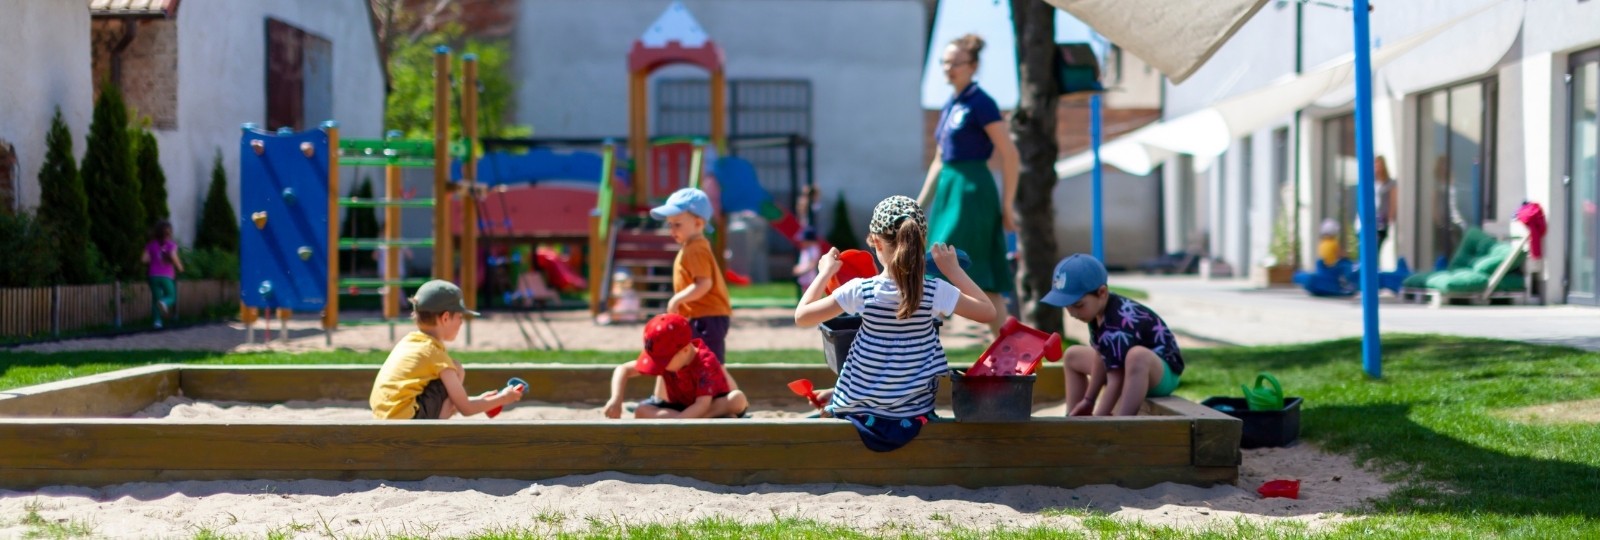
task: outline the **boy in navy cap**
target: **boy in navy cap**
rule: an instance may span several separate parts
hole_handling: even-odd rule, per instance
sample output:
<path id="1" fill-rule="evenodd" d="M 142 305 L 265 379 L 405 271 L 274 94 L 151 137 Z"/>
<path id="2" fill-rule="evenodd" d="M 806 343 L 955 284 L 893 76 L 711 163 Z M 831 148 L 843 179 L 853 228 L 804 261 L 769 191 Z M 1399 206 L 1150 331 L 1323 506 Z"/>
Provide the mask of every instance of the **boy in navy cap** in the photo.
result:
<path id="1" fill-rule="evenodd" d="M 1074 345 L 1066 351 L 1066 392 L 1070 416 L 1136 415 L 1146 397 L 1169 396 L 1178 386 L 1185 365 L 1174 336 L 1160 317 L 1147 307 L 1108 290 L 1106 269 L 1099 260 L 1081 253 L 1064 258 L 1055 268 L 1051 291 L 1041 300 L 1046 304 L 1064 308 L 1069 316 L 1090 325 L 1090 346 Z"/>

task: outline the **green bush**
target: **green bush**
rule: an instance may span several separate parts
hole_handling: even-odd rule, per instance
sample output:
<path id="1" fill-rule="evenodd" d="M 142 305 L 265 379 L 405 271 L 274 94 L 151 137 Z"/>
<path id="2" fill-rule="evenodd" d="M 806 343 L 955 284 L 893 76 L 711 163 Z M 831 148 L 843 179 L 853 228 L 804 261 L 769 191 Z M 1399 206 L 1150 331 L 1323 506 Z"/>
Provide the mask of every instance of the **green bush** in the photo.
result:
<path id="1" fill-rule="evenodd" d="M 136 167 L 141 189 L 141 199 L 148 221 L 152 223 L 169 218 L 168 194 L 166 188 L 166 177 L 159 161 L 159 152 L 158 143 L 152 133 L 146 130 L 141 129 L 134 132 L 131 136 L 137 137 L 136 160 Z"/>
<path id="2" fill-rule="evenodd" d="M 19 212 L 14 214 L 0 213 L 0 253 L 5 253 L 6 263 L 0 265 L 0 287 L 34 287 L 52 285 L 52 278 L 57 274 L 58 257 L 54 250 L 55 244 L 53 232 L 27 212 Z"/>
<path id="3" fill-rule="evenodd" d="M 40 188 L 40 204 L 38 208 L 38 220 L 54 234 L 57 274 L 51 277 L 54 282 L 68 284 L 86 284 L 103 282 L 108 279 L 103 270 L 104 263 L 90 239 L 90 223 L 88 205 L 83 182 L 73 155 L 71 134 L 58 107 L 46 137 L 46 155 L 38 176 Z"/>
<path id="4" fill-rule="evenodd" d="M 91 240 L 119 279 L 140 279 L 144 277 L 140 256 L 150 225 L 146 218 L 141 199 L 142 193 L 134 164 L 128 129 L 128 111 L 117 85 L 107 83 L 102 85 L 100 96 L 96 101 L 81 170 L 88 206 Z"/>
<path id="5" fill-rule="evenodd" d="M 180 251 L 180 257 L 185 265 L 185 272 L 179 277 L 189 279 L 235 281 L 239 280 L 239 262 L 237 254 L 215 249 L 185 249 Z"/>
<path id="6" fill-rule="evenodd" d="M 215 249 L 237 255 L 239 248 L 239 226 L 237 218 L 228 196 L 228 182 L 220 151 L 215 156 L 211 182 L 204 203 L 194 248 L 199 249 Z"/>
<path id="7" fill-rule="evenodd" d="M 376 208 L 348 208 L 339 233 L 341 238 L 379 238 L 381 231 L 378 224 Z M 340 263 L 342 275 L 375 275 L 377 271 L 377 263 L 372 254 L 377 250 L 361 249 L 342 251 Z M 352 188 L 351 197 L 370 200 L 374 198 L 374 189 L 370 178 L 362 178 L 360 182 Z"/>

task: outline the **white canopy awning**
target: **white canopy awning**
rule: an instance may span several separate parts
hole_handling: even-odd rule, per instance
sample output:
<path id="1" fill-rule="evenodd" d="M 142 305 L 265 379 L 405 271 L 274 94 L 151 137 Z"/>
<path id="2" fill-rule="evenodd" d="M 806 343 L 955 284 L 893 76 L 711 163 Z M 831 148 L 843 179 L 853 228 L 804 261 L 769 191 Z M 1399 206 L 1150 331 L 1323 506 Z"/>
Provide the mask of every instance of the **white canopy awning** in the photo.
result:
<path id="1" fill-rule="evenodd" d="M 1181 83 L 1203 64 L 1269 0 L 1045 0 L 1050 4 L 1073 15 L 1119 46 L 1158 70 L 1175 84 Z"/>
<path id="2" fill-rule="evenodd" d="M 1197 158 L 1197 167 L 1202 167 L 1228 148 L 1235 139 L 1267 126 L 1283 117 L 1312 104 L 1325 95 L 1343 90 L 1354 82 L 1353 52 L 1321 66 L 1274 84 L 1219 101 L 1212 107 L 1136 129 L 1101 147 L 1102 162 L 1131 174 L 1146 175 L 1158 164 L 1179 154 L 1191 154 Z M 1437 36 L 1454 25 L 1482 14 L 1501 4 L 1505 0 L 1496 0 L 1488 5 L 1462 14 L 1444 23 L 1376 50 L 1372 54 L 1371 63 L 1375 70 Z M 1077 176 L 1093 169 L 1092 153 L 1085 152 L 1057 161 L 1056 171 L 1059 177 Z"/>

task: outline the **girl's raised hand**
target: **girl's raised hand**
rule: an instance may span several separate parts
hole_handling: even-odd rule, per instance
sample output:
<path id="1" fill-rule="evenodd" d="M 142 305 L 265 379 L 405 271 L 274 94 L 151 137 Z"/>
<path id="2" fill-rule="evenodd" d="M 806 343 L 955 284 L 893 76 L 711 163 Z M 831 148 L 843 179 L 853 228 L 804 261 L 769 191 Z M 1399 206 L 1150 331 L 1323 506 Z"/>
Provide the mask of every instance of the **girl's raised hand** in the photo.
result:
<path id="1" fill-rule="evenodd" d="M 959 261 L 954 247 L 943 243 L 935 243 L 931 250 L 934 262 L 940 272 L 947 276 L 952 275 L 955 271 L 960 269 Z"/>
<path id="2" fill-rule="evenodd" d="M 840 267 L 839 257 L 840 253 L 836 247 L 831 249 L 818 260 L 817 267 L 819 275 L 817 278 L 825 280 L 834 276 Z"/>

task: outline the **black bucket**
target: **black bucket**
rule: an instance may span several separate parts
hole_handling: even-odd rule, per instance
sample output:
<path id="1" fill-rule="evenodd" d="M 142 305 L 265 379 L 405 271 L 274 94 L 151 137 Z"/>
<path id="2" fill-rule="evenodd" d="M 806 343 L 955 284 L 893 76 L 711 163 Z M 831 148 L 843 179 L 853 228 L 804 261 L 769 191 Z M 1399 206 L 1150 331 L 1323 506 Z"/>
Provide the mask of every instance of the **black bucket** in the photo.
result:
<path id="1" fill-rule="evenodd" d="M 1284 447 L 1297 440 L 1300 429 L 1300 412 L 1302 400 L 1298 397 L 1285 397 L 1285 405 L 1281 411 L 1250 411 L 1247 402 L 1244 398 L 1224 397 L 1212 397 L 1204 400 L 1201 404 L 1242 420 L 1241 448 L 1249 449 L 1268 447 Z"/>
<path id="2" fill-rule="evenodd" d="M 824 340 L 824 353 L 828 365 L 836 374 L 840 372 L 847 358 L 851 346 L 862 323 L 860 316 L 840 316 L 825 322 L 819 326 Z"/>
<path id="3" fill-rule="evenodd" d="M 952 369 L 950 375 L 952 386 L 952 403 L 954 415 L 958 422 L 980 423 L 1025 422 L 1031 419 L 1033 402 L 1033 389 L 1037 375 L 1024 375 L 964 377 L 965 369 Z"/>

